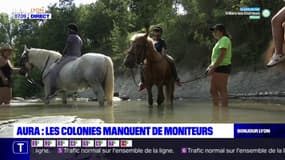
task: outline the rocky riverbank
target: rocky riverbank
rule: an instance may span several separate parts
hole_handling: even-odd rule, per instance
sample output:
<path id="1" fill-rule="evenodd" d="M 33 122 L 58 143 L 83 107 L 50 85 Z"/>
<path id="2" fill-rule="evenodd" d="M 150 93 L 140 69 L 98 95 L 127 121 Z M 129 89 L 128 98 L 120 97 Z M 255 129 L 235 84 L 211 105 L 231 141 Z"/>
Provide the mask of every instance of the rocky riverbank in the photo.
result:
<path id="1" fill-rule="evenodd" d="M 263 96 L 282 96 L 283 91 L 285 91 L 285 72 L 282 72 L 274 70 L 261 70 L 256 72 L 240 72 L 234 73 L 230 76 L 229 83 L 229 94 L 234 96 L 238 96 L 242 97 L 250 95 Z M 210 86 L 210 77 L 199 79 L 193 82 L 184 84 L 180 87 L 176 87 L 175 97 L 180 98 L 209 98 L 210 96 L 209 90 Z M 146 91 L 138 92 L 138 89 L 135 85 L 130 75 L 126 75 L 116 78 L 116 91 L 120 93 L 120 95 L 126 95 L 133 99 L 144 98 L 147 96 Z M 193 79 L 201 75 L 202 71 L 191 72 L 183 71 L 180 75 L 181 81 L 185 81 Z M 139 76 L 137 74 L 136 79 L 139 80 Z M 156 90 L 154 87 L 154 93 Z"/>
<path id="2" fill-rule="evenodd" d="M 285 96 L 282 91 L 285 91 L 285 72 L 269 69 L 270 70 L 265 70 L 242 72 L 238 72 L 234 73 L 230 76 L 229 83 L 229 94 L 235 97 L 274 96 Z M 199 79 L 190 83 L 186 83 L 179 87 L 176 86 L 175 97 L 178 98 L 209 98 L 210 96 L 209 90 L 210 86 L 210 77 L 204 77 L 206 78 Z M 126 73 L 125 75 L 117 76 L 115 82 L 115 92 L 118 92 L 120 96 L 130 97 L 132 99 L 142 99 L 147 96 L 146 89 L 138 93 L 138 88 L 133 81 L 130 74 Z M 190 80 L 195 79 L 203 73 L 203 71 L 194 71 L 190 72 L 185 70 L 179 73 L 181 81 L 186 81 Z M 92 97 L 93 95 L 92 91 L 88 90 L 80 94 L 83 97 Z M 136 75 L 136 81 L 139 82 L 139 75 Z M 156 96 L 156 87 L 153 88 L 154 94 Z"/>

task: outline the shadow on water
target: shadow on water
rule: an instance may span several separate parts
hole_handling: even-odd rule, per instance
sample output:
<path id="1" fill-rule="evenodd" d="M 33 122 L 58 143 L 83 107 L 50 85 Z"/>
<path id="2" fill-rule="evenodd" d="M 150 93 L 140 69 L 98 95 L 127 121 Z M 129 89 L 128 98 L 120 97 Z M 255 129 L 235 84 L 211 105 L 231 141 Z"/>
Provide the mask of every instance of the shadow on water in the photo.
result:
<path id="1" fill-rule="evenodd" d="M 158 119 L 163 120 L 167 119 L 167 121 L 172 122 L 176 121 L 174 119 L 174 109 L 173 111 L 174 106 L 167 105 L 163 105 L 161 106 L 149 106 L 148 113 L 148 118 L 149 120 L 153 120 Z"/>
<path id="2" fill-rule="evenodd" d="M 44 105 L 42 104 L 26 104 L 6 106 L 0 107 L 0 120 L 4 120 L 26 118 L 45 116 L 75 116 L 82 119 L 100 119 L 107 123 L 181 123 L 179 122 L 188 123 L 197 123 L 220 122 L 264 122 L 268 123 L 281 122 L 285 123 L 285 105 L 279 104 L 258 103 L 250 101 L 239 101 L 235 100 L 231 101 L 229 108 L 213 108 L 210 101 L 194 100 L 177 100 L 173 106 L 155 106 L 149 107 L 145 101 L 131 101 L 115 102 L 112 107 L 99 107 L 97 102 L 80 102 L 65 105 L 59 104 Z M 280 108 L 284 108 L 284 110 L 280 110 Z"/>
<path id="3" fill-rule="evenodd" d="M 223 107 L 213 106 L 212 117 L 213 118 L 212 121 L 217 122 L 226 122 L 228 121 L 230 116 L 229 113 L 229 108 L 227 107 Z"/>
<path id="4" fill-rule="evenodd" d="M 28 118 L 42 116 L 75 116 L 79 118 L 98 119 L 99 116 L 102 119 L 104 119 L 109 122 L 114 122 L 114 120 L 113 107 L 98 107 L 100 106 L 93 104 L 95 103 L 84 104 L 86 103 L 81 104 L 75 103 L 77 104 L 65 104 L 67 105 L 59 104 L 49 104 L 51 105 L 38 104 L 20 105 L 0 107 L 0 120 L 15 119 L 24 118 Z"/>

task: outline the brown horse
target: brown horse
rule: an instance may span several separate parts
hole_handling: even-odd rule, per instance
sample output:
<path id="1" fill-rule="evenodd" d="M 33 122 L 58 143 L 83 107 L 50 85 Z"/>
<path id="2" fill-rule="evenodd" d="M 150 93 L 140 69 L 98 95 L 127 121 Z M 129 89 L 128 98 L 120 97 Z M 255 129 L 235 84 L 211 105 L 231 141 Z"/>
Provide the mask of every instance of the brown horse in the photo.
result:
<path id="1" fill-rule="evenodd" d="M 160 105 L 163 103 L 164 99 L 163 87 L 166 86 L 166 103 L 172 105 L 174 96 L 174 86 L 175 81 L 172 75 L 170 65 L 166 58 L 156 51 L 153 42 L 151 38 L 149 38 L 148 33 L 144 34 L 138 34 L 132 37 L 133 41 L 128 51 L 128 55 L 126 57 L 124 62 L 125 66 L 129 68 L 133 68 L 137 65 L 143 64 L 143 72 L 145 84 L 147 90 L 148 96 L 148 102 L 151 106 L 153 103 L 152 89 L 153 85 L 156 85 L 158 90 L 157 100 L 157 104 Z"/>

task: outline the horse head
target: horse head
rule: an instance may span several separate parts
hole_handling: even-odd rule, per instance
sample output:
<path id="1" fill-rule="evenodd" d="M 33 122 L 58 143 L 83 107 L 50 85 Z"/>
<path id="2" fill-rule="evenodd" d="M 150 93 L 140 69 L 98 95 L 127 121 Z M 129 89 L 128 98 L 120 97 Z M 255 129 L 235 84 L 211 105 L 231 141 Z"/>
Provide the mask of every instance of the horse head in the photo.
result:
<path id="1" fill-rule="evenodd" d="M 148 32 L 145 34 L 137 34 L 135 35 L 131 38 L 132 42 L 129 49 L 128 50 L 127 55 L 124 61 L 125 66 L 129 68 L 134 68 L 136 65 L 143 64 L 143 63 L 146 58 L 149 45 L 152 45 L 152 41 L 150 40 L 148 36 Z"/>
<path id="2" fill-rule="evenodd" d="M 21 56 L 20 61 L 20 65 L 21 67 L 19 73 L 22 75 L 26 75 L 24 76 L 28 77 L 33 65 L 29 62 L 29 50 L 25 44 L 24 50 Z"/>
<path id="3" fill-rule="evenodd" d="M 26 74 L 30 72 L 34 67 L 40 70 L 42 74 L 45 70 L 46 69 L 48 69 L 50 65 L 54 63 L 57 60 L 61 58 L 61 54 L 55 51 L 42 49 L 35 48 L 31 48 L 29 49 L 26 47 L 25 47 L 20 60 L 21 66 L 22 74 Z"/>

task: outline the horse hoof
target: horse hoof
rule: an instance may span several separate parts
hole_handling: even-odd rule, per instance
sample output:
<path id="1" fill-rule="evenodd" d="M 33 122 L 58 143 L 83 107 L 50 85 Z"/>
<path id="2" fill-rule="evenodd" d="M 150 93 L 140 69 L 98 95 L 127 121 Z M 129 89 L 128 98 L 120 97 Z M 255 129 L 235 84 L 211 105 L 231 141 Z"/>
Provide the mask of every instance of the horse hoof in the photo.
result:
<path id="1" fill-rule="evenodd" d="M 44 104 L 48 105 L 50 102 L 49 100 L 44 100 L 44 102 L 43 100 Z"/>
<path id="2" fill-rule="evenodd" d="M 109 106 L 112 106 L 113 104 L 112 100 L 111 102 L 107 102 L 108 107 Z"/>
<path id="3" fill-rule="evenodd" d="M 160 106 L 163 104 L 163 101 L 159 102 L 157 102 L 157 105 Z"/>

